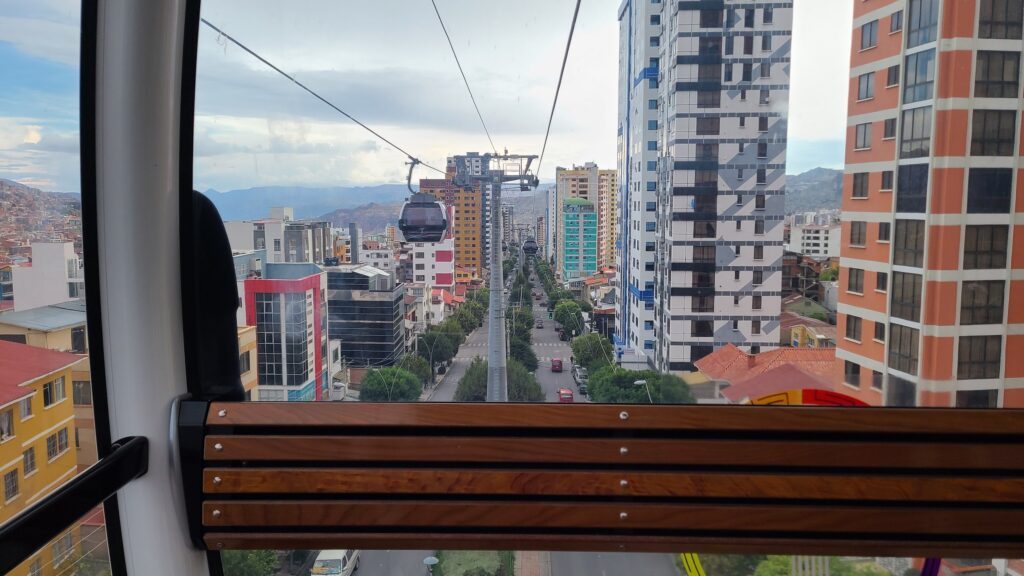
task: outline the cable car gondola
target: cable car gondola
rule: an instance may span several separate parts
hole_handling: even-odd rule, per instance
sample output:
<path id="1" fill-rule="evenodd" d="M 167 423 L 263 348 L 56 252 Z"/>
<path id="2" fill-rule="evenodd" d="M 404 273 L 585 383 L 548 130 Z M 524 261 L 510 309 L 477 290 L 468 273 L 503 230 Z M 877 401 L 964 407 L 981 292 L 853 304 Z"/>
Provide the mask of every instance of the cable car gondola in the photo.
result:
<path id="1" fill-rule="evenodd" d="M 523 244 L 522 248 L 525 254 L 532 256 L 537 254 L 539 250 L 539 247 L 537 243 L 533 238 L 528 238 Z"/>
<path id="2" fill-rule="evenodd" d="M 407 242 L 437 242 L 441 240 L 448 226 L 445 206 L 429 194 L 416 193 L 404 204 L 398 224 Z"/>
<path id="3" fill-rule="evenodd" d="M 414 167 L 421 163 L 418 159 L 410 158 L 407 186 L 411 195 L 408 201 L 404 204 L 398 224 L 407 242 L 428 242 L 433 243 L 441 240 L 448 226 L 446 206 L 428 194 L 414 192 L 411 186 L 411 178 Z"/>

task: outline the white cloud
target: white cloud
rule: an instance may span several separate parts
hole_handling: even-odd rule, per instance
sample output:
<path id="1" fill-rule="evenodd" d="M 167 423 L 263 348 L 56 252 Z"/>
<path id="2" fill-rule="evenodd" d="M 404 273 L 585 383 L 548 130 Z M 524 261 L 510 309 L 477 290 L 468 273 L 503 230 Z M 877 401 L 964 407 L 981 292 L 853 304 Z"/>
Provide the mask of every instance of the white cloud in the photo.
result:
<path id="1" fill-rule="evenodd" d="M 845 139 L 845 133 L 853 11 L 851 0 L 799 0 L 795 2 L 792 66 L 788 135 L 789 140 L 824 140 Z"/>

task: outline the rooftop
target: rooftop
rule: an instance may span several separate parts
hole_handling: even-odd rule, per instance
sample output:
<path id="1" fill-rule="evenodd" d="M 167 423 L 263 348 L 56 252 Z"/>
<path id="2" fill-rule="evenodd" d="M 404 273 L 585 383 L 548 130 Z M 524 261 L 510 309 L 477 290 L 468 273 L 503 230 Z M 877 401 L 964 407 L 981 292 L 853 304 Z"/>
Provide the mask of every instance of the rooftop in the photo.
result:
<path id="1" fill-rule="evenodd" d="M 740 403 L 750 400 L 755 400 L 776 393 L 796 389 L 813 389 L 832 390 L 834 386 L 825 378 L 808 372 L 795 364 L 783 364 L 736 384 L 732 384 L 722 391 L 722 395 L 733 403 Z"/>
<path id="2" fill-rule="evenodd" d="M 22 311 L 9 311 L 0 313 L 0 324 L 10 325 L 33 330 L 48 332 L 86 324 L 85 300 L 73 300 L 65 303 L 40 307 Z"/>
<path id="3" fill-rule="evenodd" d="M 320 266 L 310 263 L 264 263 L 264 279 L 277 280 L 295 280 L 305 278 L 312 275 L 320 274 L 323 270 Z"/>
<path id="4" fill-rule="evenodd" d="M 85 360 L 85 356 L 71 354 L 0 340 L 0 406 L 5 405 L 31 394 L 32 390 L 22 386 Z"/>
<path id="5" fill-rule="evenodd" d="M 836 364 L 835 348 L 781 348 L 752 355 L 745 352 L 729 343 L 694 363 L 699 370 L 712 379 L 729 382 L 733 387 L 784 365 L 793 365 L 811 377 L 819 378 L 826 382 L 832 382 Z M 783 378 L 771 378 L 777 385 L 775 391 L 789 390 L 799 386 L 795 383 L 790 382 Z"/>

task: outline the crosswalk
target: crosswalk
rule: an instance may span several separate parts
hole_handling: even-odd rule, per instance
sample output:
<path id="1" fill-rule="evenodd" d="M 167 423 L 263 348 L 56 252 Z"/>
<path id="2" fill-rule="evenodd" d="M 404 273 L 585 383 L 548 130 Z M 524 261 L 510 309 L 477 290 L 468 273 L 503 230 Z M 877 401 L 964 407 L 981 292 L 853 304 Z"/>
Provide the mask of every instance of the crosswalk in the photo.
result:
<path id="1" fill-rule="evenodd" d="M 568 343 L 558 342 L 542 342 L 540 343 L 533 343 L 532 346 L 535 347 L 568 347 Z M 462 345 L 463 347 L 474 348 L 486 348 L 489 344 L 485 341 L 483 342 L 468 342 Z"/>

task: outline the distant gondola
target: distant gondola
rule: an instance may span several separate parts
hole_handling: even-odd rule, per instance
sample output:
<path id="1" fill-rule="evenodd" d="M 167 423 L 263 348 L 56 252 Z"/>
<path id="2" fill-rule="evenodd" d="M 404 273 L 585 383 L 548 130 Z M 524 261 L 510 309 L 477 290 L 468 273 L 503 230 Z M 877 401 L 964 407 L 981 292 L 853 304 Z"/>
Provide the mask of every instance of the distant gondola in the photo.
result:
<path id="1" fill-rule="evenodd" d="M 441 240 L 448 226 L 446 207 L 429 194 L 416 193 L 404 204 L 398 226 L 402 232 L 407 242 L 437 242 Z"/>
<path id="2" fill-rule="evenodd" d="M 522 248 L 525 254 L 532 256 L 537 254 L 539 250 L 539 247 L 537 243 L 534 239 L 531 238 L 526 240 L 523 244 Z"/>

